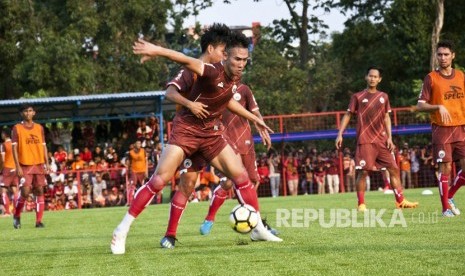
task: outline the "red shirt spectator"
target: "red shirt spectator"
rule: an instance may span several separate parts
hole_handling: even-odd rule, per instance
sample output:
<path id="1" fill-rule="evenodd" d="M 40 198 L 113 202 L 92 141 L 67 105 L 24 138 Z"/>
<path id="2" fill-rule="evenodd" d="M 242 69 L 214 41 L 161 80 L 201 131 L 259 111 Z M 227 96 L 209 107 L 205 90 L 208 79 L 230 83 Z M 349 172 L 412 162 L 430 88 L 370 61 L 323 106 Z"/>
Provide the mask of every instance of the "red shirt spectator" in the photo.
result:
<path id="1" fill-rule="evenodd" d="M 82 151 L 80 154 L 81 160 L 86 161 L 84 162 L 89 163 L 93 158 L 92 152 L 90 151 L 88 147 L 84 147 L 83 153 Z"/>
<path id="2" fill-rule="evenodd" d="M 62 163 L 67 161 L 68 154 L 67 153 L 62 146 L 59 146 L 57 151 L 54 154 L 55 161 L 58 163 Z"/>

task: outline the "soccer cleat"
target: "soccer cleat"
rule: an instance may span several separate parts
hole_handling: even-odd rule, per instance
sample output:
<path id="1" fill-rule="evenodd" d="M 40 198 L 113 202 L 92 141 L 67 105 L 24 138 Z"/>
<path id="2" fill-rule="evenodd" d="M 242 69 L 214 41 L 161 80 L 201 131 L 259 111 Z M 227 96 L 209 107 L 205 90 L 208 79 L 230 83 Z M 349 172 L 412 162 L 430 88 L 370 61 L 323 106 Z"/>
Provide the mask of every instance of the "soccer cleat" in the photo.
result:
<path id="1" fill-rule="evenodd" d="M 38 228 L 43 228 L 46 226 L 41 222 L 39 222 L 35 224 L 35 227 Z"/>
<path id="2" fill-rule="evenodd" d="M 452 213 L 456 216 L 460 215 L 461 213 L 460 211 L 456 206 L 455 202 L 453 198 L 449 198 L 451 199 L 448 199 L 449 206 Z"/>
<path id="3" fill-rule="evenodd" d="M 449 209 L 445 210 L 447 211 L 442 212 L 442 216 L 445 217 L 453 217 L 455 216 L 453 212 Z"/>
<path id="4" fill-rule="evenodd" d="M 252 241 L 267 241 L 276 242 L 280 242 L 284 241 L 280 238 L 274 235 L 269 231 L 265 229 L 260 230 L 256 228 L 255 227 L 252 231 L 251 235 L 250 237 Z"/>
<path id="5" fill-rule="evenodd" d="M 20 229 L 21 227 L 20 217 L 18 217 L 14 216 L 13 219 L 13 225 L 15 229 Z"/>
<path id="6" fill-rule="evenodd" d="M 161 247 L 165 249 L 174 249 L 175 247 L 175 243 L 177 239 L 174 237 L 168 236 L 166 236 L 162 238 L 160 242 Z"/>
<path id="7" fill-rule="evenodd" d="M 213 221 L 205 220 L 200 227 L 200 234 L 203 235 L 208 235 L 210 233 L 214 222 Z"/>
<path id="8" fill-rule="evenodd" d="M 396 202 L 396 208 L 402 208 L 400 209 L 411 208 L 415 208 L 417 207 L 419 203 L 417 202 L 409 202 L 408 200 L 404 199 L 401 203 Z"/>
<path id="9" fill-rule="evenodd" d="M 365 204 L 363 203 L 361 204 L 359 204 L 357 210 L 360 212 L 365 212 L 367 209 Z"/>
<path id="10" fill-rule="evenodd" d="M 111 250 L 113 254 L 124 254 L 125 252 L 125 245 L 127 234 L 127 232 L 120 231 L 118 228 L 116 228 L 113 233 L 113 237 L 111 243 Z"/>
<path id="11" fill-rule="evenodd" d="M 262 222 L 265 228 L 272 234 L 276 236 L 280 235 L 279 234 L 279 231 L 271 227 L 267 222 L 266 218 L 261 220 L 263 221 Z"/>

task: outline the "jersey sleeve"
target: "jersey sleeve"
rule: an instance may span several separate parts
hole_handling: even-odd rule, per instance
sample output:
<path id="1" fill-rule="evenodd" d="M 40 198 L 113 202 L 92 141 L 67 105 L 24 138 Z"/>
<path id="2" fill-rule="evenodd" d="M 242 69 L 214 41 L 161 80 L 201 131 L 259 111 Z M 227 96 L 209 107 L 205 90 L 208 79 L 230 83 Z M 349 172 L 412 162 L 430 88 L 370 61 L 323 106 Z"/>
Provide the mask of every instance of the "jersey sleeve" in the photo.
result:
<path id="1" fill-rule="evenodd" d="M 17 126 L 15 125 L 12 130 L 12 134 L 11 139 L 13 144 L 18 144 L 18 137 Z"/>
<path id="2" fill-rule="evenodd" d="M 185 93 L 189 92 L 193 84 L 194 79 L 194 75 L 191 71 L 186 69 L 181 69 L 175 78 L 168 82 L 166 86 L 167 87 L 171 85 L 175 86 L 179 91 L 181 93 Z"/>
<path id="3" fill-rule="evenodd" d="M 358 103 L 356 95 L 355 94 L 351 96 L 351 97 L 347 111 L 351 112 L 352 113 L 356 113 L 358 109 Z"/>
<path id="4" fill-rule="evenodd" d="M 427 102 L 427 103 L 431 101 L 432 89 L 432 80 L 430 75 L 427 75 L 424 80 L 420 94 L 418 100 L 418 102 Z"/>
<path id="5" fill-rule="evenodd" d="M 390 104 L 390 102 L 389 97 L 387 93 L 384 93 L 385 99 L 386 97 L 385 104 L 385 112 L 387 113 L 391 113 L 392 111 Z"/>
<path id="6" fill-rule="evenodd" d="M 248 86 L 246 85 L 242 85 L 244 86 L 243 95 L 245 99 L 245 108 L 249 111 L 251 112 L 259 110 L 258 104 L 257 103 L 252 92 Z"/>

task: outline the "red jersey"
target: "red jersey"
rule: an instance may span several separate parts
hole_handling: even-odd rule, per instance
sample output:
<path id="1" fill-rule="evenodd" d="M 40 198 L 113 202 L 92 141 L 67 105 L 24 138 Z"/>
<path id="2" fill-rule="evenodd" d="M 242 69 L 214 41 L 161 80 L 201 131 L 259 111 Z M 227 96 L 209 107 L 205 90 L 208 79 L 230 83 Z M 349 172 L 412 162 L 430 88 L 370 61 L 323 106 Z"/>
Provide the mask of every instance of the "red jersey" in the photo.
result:
<path id="1" fill-rule="evenodd" d="M 357 115 L 357 125 L 356 129 L 357 135 L 357 144 L 383 143 L 387 141 L 388 136 L 385 124 L 385 119 L 386 113 L 391 112 L 391 109 L 388 96 L 386 93 L 379 91 L 371 93 L 366 90 L 364 90 L 352 95 L 349 106 L 348 111 Z"/>
<path id="2" fill-rule="evenodd" d="M 225 128 L 225 133 L 231 141 L 232 145 L 239 153 L 244 155 L 249 153 L 250 151 L 254 151 L 254 144 L 250 126 L 248 120 L 231 112 L 227 108 L 223 113 L 223 117 L 222 121 Z M 248 86 L 244 84 L 239 84 L 236 93 L 233 93 L 233 99 L 240 103 L 245 109 L 251 112 L 258 110 L 259 108 L 253 95 L 252 92 Z"/>

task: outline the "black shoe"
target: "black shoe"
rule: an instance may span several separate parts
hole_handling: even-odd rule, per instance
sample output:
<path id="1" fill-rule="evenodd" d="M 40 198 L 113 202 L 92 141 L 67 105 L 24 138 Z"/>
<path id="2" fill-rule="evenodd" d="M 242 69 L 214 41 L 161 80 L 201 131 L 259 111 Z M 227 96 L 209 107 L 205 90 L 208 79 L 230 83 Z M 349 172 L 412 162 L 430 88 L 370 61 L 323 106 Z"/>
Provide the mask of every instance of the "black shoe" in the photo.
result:
<path id="1" fill-rule="evenodd" d="M 43 228 L 46 226 L 41 222 L 37 222 L 39 223 L 36 223 L 35 227 L 38 228 Z"/>
<path id="2" fill-rule="evenodd" d="M 174 249 L 176 240 L 178 240 L 174 237 L 168 236 L 166 236 L 162 238 L 160 242 L 161 247 L 167 249 Z"/>
<path id="3" fill-rule="evenodd" d="M 18 217 L 14 216 L 13 219 L 13 225 L 15 229 L 20 229 L 21 227 L 20 217 Z"/>

